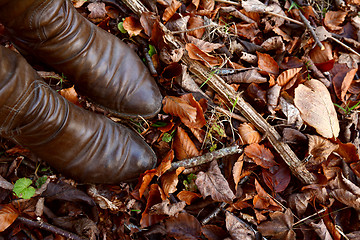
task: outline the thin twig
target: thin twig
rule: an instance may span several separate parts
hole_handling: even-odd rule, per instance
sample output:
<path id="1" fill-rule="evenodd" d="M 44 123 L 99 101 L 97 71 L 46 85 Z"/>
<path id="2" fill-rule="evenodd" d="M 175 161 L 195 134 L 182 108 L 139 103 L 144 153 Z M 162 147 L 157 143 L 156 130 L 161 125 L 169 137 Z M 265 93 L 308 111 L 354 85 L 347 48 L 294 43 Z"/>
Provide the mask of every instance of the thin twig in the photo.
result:
<path id="1" fill-rule="evenodd" d="M 237 2 L 235 2 L 227 0 L 215 0 L 216 2 L 225 3 L 233 5 L 241 6 L 241 3 Z"/>
<path id="2" fill-rule="evenodd" d="M 343 43 L 339 40 L 332 36 L 329 36 L 330 39 L 336 42 L 351 52 L 355 54 L 360 57 L 360 54 L 354 50 L 350 47 Z"/>
<path id="3" fill-rule="evenodd" d="M 35 221 L 22 217 L 18 217 L 17 219 L 21 222 L 31 227 L 38 228 L 40 228 L 51 232 L 55 234 L 61 235 L 69 239 L 79 240 L 83 240 L 86 238 L 82 238 L 76 234 L 75 234 L 59 228 L 50 224 L 40 221 Z"/>
<path id="4" fill-rule="evenodd" d="M 223 208 L 228 204 L 224 202 L 222 202 L 220 206 L 216 208 L 208 215 L 202 220 L 201 219 L 201 224 L 204 225 L 205 225 L 209 222 L 215 217 L 222 211 L 222 207 Z"/>
<path id="5" fill-rule="evenodd" d="M 239 115 L 234 113 L 222 108 L 217 106 L 216 108 L 215 106 L 215 110 L 216 110 L 223 113 L 227 115 L 231 118 L 238 120 L 242 122 L 247 122 L 247 119 Z"/>
<path id="6" fill-rule="evenodd" d="M 308 219 L 320 214 L 324 212 L 325 211 L 327 210 L 325 208 L 309 216 L 304 218 L 293 224 L 293 226 L 295 226 L 307 220 Z"/>
<path id="7" fill-rule="evenodd" d="M 282 18 L 289 21 L 297 24 L 302 26 L 306 26 L 305 25 L 304 23 L 288 17 L 286 16 L 275 13 L 273 12 L 267 11 L 264 13 L 271 15 Z"/>
<path id="8" fill-rule="evenodd" d="M 191 158 L 182 160 L 177 162 L 173 162 L 169 171 L 172 171 L 178 168 L 178 167 L 182 167 L 189 168 L 201 165 L 226 156 L 231 155 L 242 152 L 242 148 L 241 150 L 238 146 L 231 146 L 233 147 L 229 147 L 217 150 L 216 151 L 207 153 L 201 156 Z"/>

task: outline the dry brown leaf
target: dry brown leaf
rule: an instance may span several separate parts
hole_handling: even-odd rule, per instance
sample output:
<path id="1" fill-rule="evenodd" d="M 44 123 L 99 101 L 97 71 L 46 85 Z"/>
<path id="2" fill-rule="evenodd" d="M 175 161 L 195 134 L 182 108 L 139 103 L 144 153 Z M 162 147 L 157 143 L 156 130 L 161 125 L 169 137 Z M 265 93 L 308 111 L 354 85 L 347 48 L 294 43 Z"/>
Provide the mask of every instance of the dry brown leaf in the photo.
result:
<path id="1" fill-rule="evenodd" d="M 196 108 L 196 117 L 194 121 L 189 121 L 186 117 L 185 119 L 181 119 L 182 121 L 187 127 L 192 128 L 202 128 L 206 123 L 205 117 L 204 114 L 204 110 L 200 104 L 200 103 L 195 100 L 192 94 L 184 94 L 186 95 L 182 95 L 180 98 L 186 101 L 191 106 Z"/>
<path id="2" fill-rule="evenodd" d="M 262 169 L 262 174 L 264 181 L 268 187 L 272 190 L 276 192 L 281 192 L 285 190 L 289 184 L 291 179 L 291 173 L 289 169 L 286 165 L 282 164 L 278 165 L 280 166 L 275 166 L 269 169 Z"/>
<path id="3" fill-rule="evenodd" d="M 286 209 L 285 213 L 279 212 L 270 213 L 271 221 L 267 221 L 262 223 L 258 226 L 258 229 L 261 234 L 265 236 L 271 236 L 275 238 L 273 239 L 286 240 L 295 240 L 296 238 L 296 234 L 293 230 L 292 227 L 294 223 L 293 214 L 292 214 L 290 209 Z"/>
<path id="4" fill-rule="evenodd" d="M 87 2 L 87 0 L 71 0 L 72 3 L 75 8 L 80 8 L 83 4 Z"/>
<path id="5" fill-rule="evenodd" d="M 236 24 L 235 26 L 231 26 L 231 28 L 230 29 L 235 33 L 242 37 L 244 37 L 252 41 L 253 40 L 254 40 L 257 34 L 261 32 L 259 29 L 257 24 L 255 23 L 250 23 L 248 24 Z"/>
<path id="6" fill-rule="evenodd" d="M 119 210 L 119 206 L 105 197 L 100 194 L 95 185 L 91 185 L 87 190 L 87 194 L 94 199 L 94 200 L 98 205 L 100 208 L 105 209 L 109 209 L 112 211 L 117 211 Z"/>
<path id="7" fill-rule="evenodd" d="M 249 229 L 242 220 L 239 219 L 232 214 L 230 212 L 226 211 L 226 227 L 231 236 L 233 240 L 255 240 L 255 236 L 254 232 Z"/>
<path id="8" fill-rule="evenodd" d="M 262 187 L 259 182 L 255 178 L 255 187 L 258 194 L 253 198 L 253 204 L 255 208 L 260 209 L 264 209 L 268 210 L 279 211 L 283 209 L 270 197 L 270 196 Z"/>
<path id="9" fill-rule="evenodd" d="M 279 72 L 279 67 L 276 61 L 268 54 L 264 53 L 256 52 L 258 57 L 258 66 L 262 72 L 263 71 L 272 74 L 277 75 Z"/>
<path id="10" fill-rule="evenodd" d="M 149 209 L 149 213 L 152 214 L 162 215 L 175 216 L 182 211 L 186 205 L 187 204 L 183 201 L 174 203 L 170 203 L 170 201 L 169 199 L 165 199 L 160 203 L 154 205 Z"/>
<path id="11" fill-rule="evenodd" d="M 212 11 L 214 10 L 215 2 L 214 0 L 201 0 L 201 2 L 200 6 L 205 10 Z"/>
<path id="12" fill-rule="evenodd" d="M 267 106 L 270 113 L 274 114 L 276 113 L 275 109 L 276 111 L 278 104 L 281 90 L 281 86 L 280 86 L 277 84 L 275 84 L 275 85 L 268 89 L 267 94 Z"/>
<path id="13" fill-rule="evenodd" d="M 204 25 L 204 19 L 198 16 L 191 16 L 188 22 L 188 29 L 192 29 L 196 28 L 201 27 Z M 188 32 L 188 36 L 189 35 L 193 36 L 197 38 L 201 38 L 203 35 L 205 31 L 205 28 L 201 28 L 193 31 Z"/>
<path id="14" fill-rule="evenodd" d="M 328 156 L 334 151 L 338 148 L 338 145 L 333 143 L 326 139 L 316 135 L 307 135 L 307 136 L 309 140 L 309 148 L 308 152 L 313 156 L 306 164 L 307 169 L 313 167 L 311 166 L 316 166 L 327 160 Z"/>
<path id="15" fill-rule="evenodd" d="M 89 5 L 87 7 L 90 12 L 90 15 L 89 13 L 88 18 L 92 19 L 101 18 L 105 18 L 106 16 L 106 14 L 105 3 L 101 2 L 91 2 L 93 3 L 89 3 Z"/>
<path id="16" fill-rule="evenodd" d="M 177 198 L 181 201 L 185 201 L 187 205 L 191 205 L 192 202 L 201 197 L 201 194 L 189 191 L 186 191 L 184 190 L 182 191 L 177 194 Z"/>
<path id="17" fill-rule="evenodd" d="M 159 17 L 154 13 L 150 12 L 144 12 L 141 14 L 140 21 L 142 27 L 143 27 L 145 34 L 149 36 L 150 38 L 152 35 L 152 30 L 154 25 L 156 21 L 159 21 Z"/>
<path id="18" fill-rule="evenodd" d="M 203 225 L 201 229 L 204 236 L 209 240 L 224 240 L 224 238 L 228 235 L 227 232 L 220 227 L 216 225 Z"/>
<path id="19" fill-rule="evenodd" d="M 244 151 L 245 155 L 252 159 L 256 164 L 261 166 L 262 167 L 267 169 L 268 168 L 275 167 L 273 166 L 278 165 L 274 160 L 274 156 L 269 149 L 264 147 L 263 145 L 259 145 L 258 143 L 253 143 L 246 147 Z"/>
<path id="20" fill-rule="evenodd" d="M 328 42 L 326 41 L 322 42 L 322 43 L 325 48 L 324 50 L 321 50 L 319 46 L 317 45 L 309 52 L 309 56 L 314 63 L 318 69 L 324 72 L 329 71 L 333 68 L 334 64 L 332 45 Z"/>
<path id="21" fill-rule="evenodd" d="M 157 170 L 155 169 L 152 169 L 145 171 L 146 172 L 142 175 L 141 180 L 142 182 L 139 189 L 139 198 L 141 198 L 143 194 L 148 187 L 148 186 L 153 178 L 157 173 Z"/>
<path id="22" fill-rule="evenodd" d="M 181 98 L 172 96 L 165 96 L 163 100 L 163 111 L 174 116 L 180 117 L 180 118 L 189 120 L 191 122 L 195 122 L 197 114 L 197 109 L 189 104 L 187 101 Z"/>
<path id="23" fill-rule="evenodd" d="M 285 50 L 285 45 L 281 37 L 279 36 L 273 36 L 275 37 L 271 37 L 264 41 L 261 45 L 262 48 L 266 51 L 276 50 L 283 51 Z"/>
<path id="24" fill-rule="evenodd" d="M 2 232 L 5 230 L 16 220 L 20 213 L 19 212 L 12 204 L 6 204 L 4 205 L 0 205 L 0 232 Z"/>
<path id="25" fill-rule="evenodd" d="M 221 202 L 231 202 L 235 197 L 234 193 L 231 190 L 227 181 L 222 174 L 218 165 L 216 161 L 212 161 L 209 168 L 207 172 L 198 172 L 197 178 L 195 182 L 199 190 L 204 198 L 210 195 L 213 200 Z"/>
<path id="26" fill-rule="evenodd" d="M 186 168 L 182 167 L 179 167 L 176 171 L 168 172 L 161 176 L 160 181 L 161 179 L 161 185 L 164 192 L 167 197 L 169 197 L 169 193 L 174 193 L 177 189 L 176 187 L 178 183 L 178 175 Z"/>
<path id="27" fill-rule="evenodd" d="M 152 184 L 150 187 L 149 195 L 147 201 L 146 206 L 141 218 L 140 223 L 141 227 L 144 228 L 148 227 L 159 222 L 167 217 L 166 215 L 162 215 L 150 214 L 149 212 L 151 207 L 156 204 L 160 203 L 164 200 L 161 197 L 161 195 L 159 187 L 157 184 Z"/>
<path id="28" fill-rule="evenodd" d="M 156 176 L 160 177 L 161 176 L 168 170 L 171 168 L 171 164 L 174 158 L 174 151 L 171 149 L 167 154 L 162 160 L 160 164 L 156 169 Z"/>
<path id="29" fill-rule="evenodd" d="M 220 59 L 205 52 L 204 52 L 195 45 L 191 43 L 187 43 L 185 47 L 185 48 L 188 52 L 190 58 L 195 60 L 199 60 L 208 64 L 212 66 L 220 65 L 221 63 Z"/>
<path id="30" fill-rule="evenodd" d="M 333 240 L 333 239 L 324 222 L 322 218 L 317 224 L 313 222 L 312 221 L 309 225 L 314 228 L 314 230 L 322 240 Z"/>
<path id="31" fill-rule="evenodd" d="M 347 12 L 341 11 L 327 11 L 325 15 L 324 21 L 324 25 L 329 29 L 335 31 L 343 30 L 342 29 L 342 27 L 340 26 L 344 21 L 347 14 Z"/>
<path id="32" fill-rule="evenodd" d="M 180 160 L 198 156 L 200 155 L 200 153 L 193 142 L 185 131 L 185 130 L 178 126 L 177 131 L 174 140 L 173 146 L 175 153 L 176 157 Z"/>
<path id="33" fill-rule="evenodd" d="M 292 78 L 296 76 L 296 74 L 300 72 L 302 68 L 291 68 L 293 69 L 289 69 L 283 72 L 277 77 L 276 81 L 278 85 L 282 87 L 286 85 Z"/>
<path id="34" fill-rule="evenodd" d="M 238 184 L 241 178 L 241 174 L 243 166 L 243 155 L 244 157 L 243 153 L 238 159 L 236 163 L 234 164 L 232 172 L 235 185 L 235 189 L 237 192 Z"/>
<path id="35" fill-rule="evenodd" d="M 134 17 L 129 16 L 131 17 L 126 17 L 123 23 L 123 26 L 125 30 L 129 33 L 130 37 L 132 36 L 136 36 L 140 34 L 140 33 L 143 29 L 142 25 L 140 24 L 139 20 Z"/>
<path id="36" fill-rule="evenodd" d="M 337 97 L 345 103 L 347 99 L 345 99 L 346 94 L 349 89 L 358 69 L 343 69 L 345 70 L 339 72 L 334 76 L 332 80 L 335 92 Z"/>
<path id="37" fill-rule="evenodd" d="M 339 123 L 335 109 L 331 99 L 330 93 L 324 84 L 317 80 L 313 79 L 298 86 L 295 90 L 295 96 L 294 101 L 295 105 L 299 110 L 301 114 L 302 119 L 309 125 L 315 128 L 317 132 L 321 135 L 326 138 L 338 137 L 340 130 Z"/>
<path id="38" fill-rule="evenodd" d="M 204 52 L 208 53 L 214 51 L 216 49 L 220 48 L 224 46 L 224 44 L 215 43 L 211 43 L 194 37 L 189 35 L 187 37 L 190 43 L 191 43 L 195 44 L 198 48 Z"/>
<path id="39" fill-rule="evenodd" d="M 260 134 L 251 123 L 243 123 L 238 127 L 238 131 L 240 136 L 239 141 L 240 139 L 240 144 L 244 145 L 246 144 L 259 143 L 261 139 L 262 138 Z"/>
<path id="40" fill-rule="evenodd" d="M 162 18 L 164 22 L 166 22 L 175 14 L 177 10 L 182 4 L 182 3 L 176 0 L 172 0 L 172 1 L 171 5 L 167 7 L 164 11 L 163 16 Z"/>
<path id="41" fill-rule="evenodd" d="M 312 197 L 310 192 L 307 191 L 303 193 L 295 193 L 290 195 L 288 201 L 289 205 L 293 210 L 296 209 L 296 212 L 299 217 L 302 217 L 304 214 L 310 202 L 311 197 Z"/>
<path id="42" fill-rule="evenodd" d="M 79 100 L 78 99 L 78 95 L 76 91 L 75 90 L 74 86 L 70 88 L 63 89 L 59 91 L 60 95 L 61 95 L 69 101 L 75 104 L 76 105 L 80 106 Z"/>
<path id="43" fill-rule="evenodd" d="M 267 80 L 264 76 L 263 78 L 256 69 L 252 69 L 252 70 L 243 71 L 233 74 L 226 76 L 222 76 L 222 77 L 226 82 L 230 84 L 233 83 L 263 83 L 267 82 Z"/>
<path id="44" fill-rule="evenodd" d="M 267 6 L 262 2 L 258 0 L 248 0 L 246 1 L 242 1 L 242 6 L 245 10 L 247 12 L 251 12 L 264 13 L 266 10 Z"/>
<path id="45" fill-rule="evenodd" d="M 193 216 L 187 213 L 181 213 L 176 217 L 172 217 L 166 220 L 165 223 L 166 230 L 169 237 L 173 237 L 178 240 L 196 240 L 200 238 L 201 230 L 201 225 L 197 219 Z"/>

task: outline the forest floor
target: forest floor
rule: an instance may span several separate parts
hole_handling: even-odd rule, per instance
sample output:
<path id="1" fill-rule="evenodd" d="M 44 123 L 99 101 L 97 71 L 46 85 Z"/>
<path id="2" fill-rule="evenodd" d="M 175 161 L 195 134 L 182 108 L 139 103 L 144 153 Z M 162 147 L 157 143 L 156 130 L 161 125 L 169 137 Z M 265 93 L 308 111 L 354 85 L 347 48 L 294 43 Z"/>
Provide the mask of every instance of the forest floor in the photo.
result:
<path id="1" fill-rule="evenodd" d="M 162 110 L 156 117 L 149 119 L 123 121 L 96 107 L 77 94 L 65 77 L 42 66 L 32 65 L 47 82 L 68 100 L 91 111 L 106 115 L 115 122 L 122 122 L 141 134 L 158 156 L 156 168 L 144 172 L 137 181 L 115 185 L 83 184 L 65 177 L 36 158 L 31 152 L 4 139 L 1 141 L 0 172 L 0 239 L 210 239 L 360 239 L 360 182 L 359 129 L 360 83 L 358 68 L 360 60 L 360 0 L 280 1 L 190 0 L 186 1 L 164 0 L 141 2 L 137 0 L 73 0 L 74 7 L 90 21 L 121 39 L 134 49 L 149 69 L 159 86 L 164 97 Z M 14 50 L 12 45 L 0 27 L 0 43 Z"/>

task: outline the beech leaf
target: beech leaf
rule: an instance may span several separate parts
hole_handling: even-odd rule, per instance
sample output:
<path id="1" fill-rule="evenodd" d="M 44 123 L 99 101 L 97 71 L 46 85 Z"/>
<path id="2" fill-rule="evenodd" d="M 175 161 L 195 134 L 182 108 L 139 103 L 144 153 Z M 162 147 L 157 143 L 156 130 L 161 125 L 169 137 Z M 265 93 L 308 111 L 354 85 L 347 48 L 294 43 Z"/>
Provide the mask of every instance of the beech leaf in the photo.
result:
<path id="1" fill-rule="evenodd" d="M 269 54 L 257 52 L 258 60 L 258 66 L 260 69 L 260 70 L 276 75 L 279 73 L 279 67 L 277 63 Z"/>
<path id="2" fill-rule="evenodd" d="M 201 232 L 201 225 L 197 219 L 193 216 L 189 214 L 185 213 L 181 213 L 176 217 L 172 217 L 166 220 L 165 223 L 166 229 L 168 236 L 173 237 L 178 240 L 195 240 L 199 239 Z"/>
<path id="3" fill-rule="evenodd" d="M 204 25 L 204 19 L 198 16 L 191 16 L 188 22 L 188 29 L 192 29 L 196 28 L 201 27 Z M 201 38 L 203 35 L 205 31 L 205 28 L 202 28 L 188 32 L 188 34 L 197 38 Z"/>
<path id="4" fill-rule="evenodd" d="M 8 228 L 17 218 L 19 215 L 19 213 L 12 204 L 7 204 L 5 205 L 0 205 L 0 232 L 2 232 Z"/>
<path id="5" fill-rule="evenodd" d="M 254 232 L 249 229 L 245 224 L 244 222 L 243 222 L 232 214 L 226 211 L 226 227 L 230 234 L 233 240 L 255 240 L 255 236 Z"/>
<path id="6" fill-rule="evenodd" d="M 341 11 L 327 11 L 325 15 L 324 22 L 325 26 L 331 30 L 336 31 L 342 30 L 343 27 L 338 25 L 341 25 L 344 21 L 347 14 L 347 12 Z"/>
<path id="7" fill-rule="evenodd" d="M 302 68 L 291 68 L 293 69 L 289 69 L 283 72 L 278 76 L 276 81 L 279 86 L 284 86 L 298 73 L 299 73 Z"/>
<path id="8" fill-rule="evenodd" d="M 123 26 L 125 30 L 129 33 L 130 37 L 139 35 L 143 28 L 140 23 L 138 19 L 135 18 L 130 16 L 131 17 L 126 17 L 123 23 Z"/>
<path id="9" fill-rule="evenodd" d="M 165 96 L 163 100 L 163 110 L 164 112 L 187 120 L 191 122 L 195 122 L 197 113 L 197 109 L 189 104 L 187 101 L 181 98 L 172 96 Z"/>
<path id="10" fill-rule="evenodd" d="M 222 174 L 218 165 L 216 161 L 212 161 L 209 168 L 207 172 L 202 172 L 198 173 L 197 178 L 195 182 L 197 186 L 203 197 L 211 196 L 213 200 L 221 202 L 231 202 L 235 197 L 234 193 L 231 190 L 227 181 Z"/>
<path id="11" fill-rule="evenodd" d="M 258 226 L 258 230 L 265 236 L 270 236 L 274 237 L 274 239 L 284 240 L 291 239 L 295 239 L 296 235 L 292 228 L 294 221 L 293 216 L 290 209 L 286 209 L 285 213 L 279 212 L 270 213 L 271 221 L 267 221 L 262 223 Z"/>
<path id="12" fill-rule="evenodd" d="M 185 48 L 188 52 L 190 58 L 195 60 L 199 60 L 203 62 L 205 62 L 211 65 L 212 66 L 220 65 L 221 64 L 220 60 L 216 57 L 208 54 L 200 49 L 195 45 L 191 43 L 187 43 L 185 47 Z"/>
<path id="13" fill-rule="evenodd" d="M 244 153 L 250 158 L 258 165 L 259 165 L 264 168 L 269 168 L 274 166 L 278 164 L 274 161 L 274 157 L 270 150 L 266 148 L 262 145 L 257 144 L 259 143 L 254 143 L 252 144 L 251 144 L 245 148 Z"/>
<path id="14" fill-rule="evenodd" d="M 294 100 L 295 106 L 299 109 L 302 119 L 309 125 L 315 128 L 318 133 L 322 136 L 326 138 L 338 137 L 340 130 L 339 123 L 335 109 L 331 99 L 330 93 L 324 84 L 317 80 L 313 79 L 298 86 L 295 90 L 295 96 Z"/>
<path id="15" fill-rule="evenodd" d="M 251 123 L 243 123 L 238 127 L 238 131 L 240 136 L 240 144 L 246 145 L 245 144 L 259 143 L 261 139 L 262 138 L 260 134 Z"/>
<path id="16" fill-rule="evenodd" d="M 201 197 L 201 194 L 189 191 L 184 191 L 186 190 L 182 191 L 177 194 L 177 198 L 182 201 L 185 201 L 187 205 L 189 205 L 195 200 Z"/>
<path id="17" fill-rule="evenodd" d="M 177 131 L 174 140 L 174 144 L 173 144 L 176 157 L 180 160 L 198 156 L 200 155 L 200 153 L 193 142 L 185 131 L 185 130 L 178 126 Z"/>
<path id="18" fill-rule="evenodd" d="M 176 12 L 178 8 L 182 5 L 181 2 L 180 2 L 176 0 L 172 0 L 172 1 L 171 5 L 167 7 L 164 11 L 163 16 L 162 18 L 164 22 L 167 22 Z"/>

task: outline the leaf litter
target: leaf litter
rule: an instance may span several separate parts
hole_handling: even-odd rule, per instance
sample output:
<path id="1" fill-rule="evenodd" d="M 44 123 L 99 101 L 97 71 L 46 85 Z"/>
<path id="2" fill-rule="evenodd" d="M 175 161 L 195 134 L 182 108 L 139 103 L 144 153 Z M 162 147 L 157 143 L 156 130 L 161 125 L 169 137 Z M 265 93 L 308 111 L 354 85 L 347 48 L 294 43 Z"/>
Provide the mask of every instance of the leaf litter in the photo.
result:
<path id="1" fill-rule="evenodd" d="M 127 8 L 125 3 L 136 6 L 138 1 L 95 1 L 71 0 L 75 7 L 93 23 L 122 39 L 135 50 L 151 70 L 164 95 L 162 112 L 152 119 L 130 123 L 152 147 L 158 156 L 158 165 L 142 174 L 137 181 L 115 185 L 84 185 L 63 177 L 45 164 L 38 165 L 35 157 L 27 150 L 3 139 L 0 172 L 0 230 L 7 238 L 18 239 L 25 234 L 36 234 L 39 239 L 81 238 L 134 239 L 257 239 L 262 235 L 268 239 L 316 239 L 357 239 L 360 235 L 359 216 L 360 176 L 358 111 L 360 99 L 358 64 L 359 60 L 360 38 L 359 1 L 314 1 L 309 4 L 299 1 L 269 1 L 249 0 L 240 2 L 204 0 L 180 1 L 143 1 L 149 10 Z M 81 97 L 60 73 L 42 72 L 43 79 L 68 100 L 91 111 L 108 114 Z M 271 140 L 272 130 L 263 128 L 238 105 L 244 101 L 280 134 L 278 140 Z M 289 144 L 297 159 L 283 159 L 279 143 Z M 216 154 L 231 146 L 238 146 L 239 150 L 214 159 L 208 153 Z M 302 170 L 314 175 L 315 182 L 307 182 L 297 178 Z M 201 160 L 194 165 L 181 165 L 183 161 L 203 156 L 210 156 L 205 161 Z M 0 34 L 1 44 L 11 46 L 6 37 Z M 46 230 L 40 228 L 38 218 L 48 223 Z M 201 64 L 207 71 L 201 71 L 195 63 Z M 219 77 L 225 81 L 220 84 L 213 81 Z M 228 89 L 231 94 L 224 95 L 221 88 Z"/>

